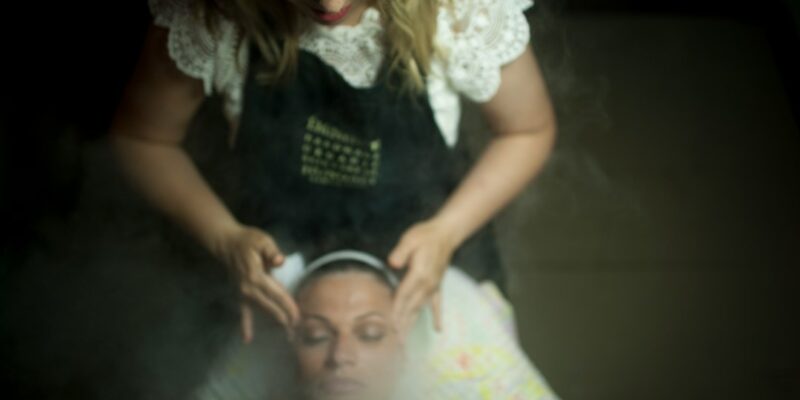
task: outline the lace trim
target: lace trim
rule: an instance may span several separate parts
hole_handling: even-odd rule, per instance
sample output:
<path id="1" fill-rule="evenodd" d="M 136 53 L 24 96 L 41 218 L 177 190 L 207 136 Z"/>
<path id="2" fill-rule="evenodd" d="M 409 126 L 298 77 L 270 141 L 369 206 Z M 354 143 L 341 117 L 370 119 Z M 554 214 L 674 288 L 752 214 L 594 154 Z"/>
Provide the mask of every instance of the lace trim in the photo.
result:
<path id="1" fill-rule="evenodd" d="M 154 23 L 158 26 L 169 29 L 167 44 L 169 55 L 174 61 L 179 70 L 189 76 L 203 80 L 205 92 L 208 96 L 212 91 L 212 77 L 214 72 L 215 62 L 214 56 L 216 51 L 217 41 L 206 28 L 203 21 L 198 21 L 195 14 L 190 9 L 187 1 L 177 0 L 149 0 L 150 9 L 154 16 Z"/>
<path id="2" fill-rule="evenodd" d="M 314 54 L 331 66 L 352 86 L 358 88 L 366 88 L 374 85 L 384 58 L 384 50 L 382 42 L 383 29 L 380 23 L 380 16 L 377 10 L 369 7 L 364 13 L 358 25 L 328 27 L 321 25 L 317 25 L 300 39 L 300 47 Z"/>
<path id="3" fill-rule="evenodd" d="M 475 102 L 485 102 L 492 98 L 500 86 L 501 67 L 517 58 L 524 50 L 529 40 L 529 26 L 522 11 L 533 5 L 533 0 L 455 0 L 453 7 L 442 7 L 438 16 L 437 46 L 441 51 L 441 57 L 435 58 L 427 89 L 437 122 L 448 144 L 455 145 L 460 111 L 458 93 Z M 242 109 L 242 94 L 249 46 L 245 42 L 237 48 L 239 31 L 234 23 L 224 20 L 215 36 L 207 30 L 203 21 L 190 10 L 188 0 L 148 0 L 156 25 L 169 29 L 167 46 L 170 56 L 180 70 L 189 76 L 202 80 L 207 96 L 217 91 L 225 98 L 224 112 L 234 125 Z M 384 58 L 384 50 L 381 42 L 382 28 L 378 11 L 369 7 L 358 25 L 330 27 L 318 25 L 300 39 L 300 47 L 315 54 L 335 69 L 352 87 L 367 88 L 375 83 Z"/>
<path id="4" fill-rule="evenodd" d="M 448 17 L 440 15 L 439 20 L 440 27 L 437 33 L 444 43 L 451 43 L 446 64 L 446 74 L 452 86 L 460 93 L 471 100 L 478 102 L 488 101 L 497 91 L 500 85 L 501 67 L 519 57 L 525 49 L 530 39 L 529 25 L 522 11 L 532 6 L 533 2 L 529 0 L 471 0 L 471 7 L 456 7 L 455 14 Z"/>

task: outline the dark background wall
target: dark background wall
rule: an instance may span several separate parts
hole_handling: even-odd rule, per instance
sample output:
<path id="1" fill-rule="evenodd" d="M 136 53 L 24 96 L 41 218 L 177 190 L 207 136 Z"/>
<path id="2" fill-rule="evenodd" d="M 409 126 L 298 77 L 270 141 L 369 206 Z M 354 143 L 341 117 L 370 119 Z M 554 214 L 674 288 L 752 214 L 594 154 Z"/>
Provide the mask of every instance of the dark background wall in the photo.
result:
<path id="1" fill-rule="evenodd" d="M 798 4 L 790 1 L 541 1 L 531 16 L 534 44 L 559 112 L 562 139 L 548 171 L 498 220 L 505 258 L 512 274 L 511 297 L 516 306 L 523 344 L 564 399 L 675 398 L 798 398 L 798 245 L 800 241 L 798 130 L 800 103 Z M 135 59 L 150 16 L 144 2 L 64 2 L 46 7 L 32 4 L 4 13 L 7 75 L 0 113 L 0 218 L 3 227 L 1 248 L 3 375 L 8 387 L 35 398 L 138 398 L 146 385 L 165 398 L 178 398 L 199 374 L 186 366 L 212 357 L 209 339 L 193 336 L 192 328 L 215 321 L 207 312 L 185 311 L 198 302 L 213 309 L 225 293 L 197 297 L 209 287 L 189 269 L 140 268 L 137 250 L 113 244 L 129 238 L 150 247 L 144 228 L 125 224 L 131 215 L 160 225 L 141 204 L 129 200 L 122 215 L 113 206 L 131 196 L 118 182 L 100 142 Z M 466 115 L 465 132 L 481 138 L 483 122 Z M 13 21 L 36 19 L 36 29 L 13 27 Z M 212 114 L 196 124 L 212 127 L 220 121 Z"/>
<path id="2" fill-rule="evenodd" d="M 511 293 L 517 308 L 524 346 L 560 393 L 566 399 L 800 398 L 798 362 L 798 241 L 800 237 L 798 135 L 797 78 L 798 30 L 787 2 L 563 2 L 553 20 L 533 14 L 534 45 L 547 74 L 559 113 L 562 139 L 547 171 L 499 221 L 506 259 L 513 274 Z"/>

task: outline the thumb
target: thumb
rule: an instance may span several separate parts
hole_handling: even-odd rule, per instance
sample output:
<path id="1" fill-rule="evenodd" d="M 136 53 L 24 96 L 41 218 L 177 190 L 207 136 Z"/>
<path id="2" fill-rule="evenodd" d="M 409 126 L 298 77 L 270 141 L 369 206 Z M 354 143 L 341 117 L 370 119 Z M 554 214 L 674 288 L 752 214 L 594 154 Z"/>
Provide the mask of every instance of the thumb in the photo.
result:
<path id="1" fill-rule="evenodd" d="M 389 265 L 395 269 L 399 269 L 405 267 L 410 262 L 410 258 L 413 252 L 414 247 L 411 245 L 410 241 L 406 239 L 402 239 L 398 245 L 390 252 L 388 259 Z"/>
<path id="2" fill-rule="evenodd" d="M 275 243 L 270 240 L 269 240 L 260 247 L 260 253 L 264 261 L 264 270 L 269 269 L 283 264 L 285 258 Z"/>

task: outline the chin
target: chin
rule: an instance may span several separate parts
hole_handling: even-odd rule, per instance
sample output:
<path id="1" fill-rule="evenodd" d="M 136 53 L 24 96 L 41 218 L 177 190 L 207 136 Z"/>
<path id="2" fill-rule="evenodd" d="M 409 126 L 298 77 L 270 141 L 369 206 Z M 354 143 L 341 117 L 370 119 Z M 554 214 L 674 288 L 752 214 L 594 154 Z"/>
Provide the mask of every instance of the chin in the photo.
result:
<path id="1" fill-rule="evenodd" d="M 388 394 L 377 394 L 370 390 L 362 390 L 357 392 L 347 393 L 332 393 L 326 392 L 317 387 L 313 389 L 313 391 L 310 396 L 307 396 L 307 400 L 389 400 L 392 396 Z"/>

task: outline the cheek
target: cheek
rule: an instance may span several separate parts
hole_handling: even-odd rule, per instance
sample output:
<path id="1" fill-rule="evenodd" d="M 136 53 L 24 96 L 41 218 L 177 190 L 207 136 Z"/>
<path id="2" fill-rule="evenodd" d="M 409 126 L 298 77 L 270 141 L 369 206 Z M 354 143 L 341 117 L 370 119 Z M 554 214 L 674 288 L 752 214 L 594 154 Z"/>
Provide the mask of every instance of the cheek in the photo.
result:
<path id="1" fill-rule="evenodd" d="M 397 341 L 390 341 L 376 346 L 362 349 L 360 356 L 362 371 L 371 379 L 376 382 L 392 381 L 396 376 L 398 369 L 402 363 L 403 355 L 402 349 Z"/>
<path id="2" fill-rule="evenodd" d="M 397 342 L 389 344 L 383 345 L 367 349 L 361 352 L 361 363 L 360 367 L 361 377 L 364 381 L 369 382 L 367 389 L 367 398 L 373 399 L 388 398 L 395 389 L 396 384 L 399 379 L 402 370 L 403 356 L 403 351 Z"/>
<path id="3" fill-rule="evenodd" d="M 314 347 L 304 347 L 296 348 L 296 352 L 298 364 L 300 370 L 301 376 L 304 380 L 312 379 L 323 371 L 326 359 L 327 350 L 327 346 L 316 346 Z"/>

